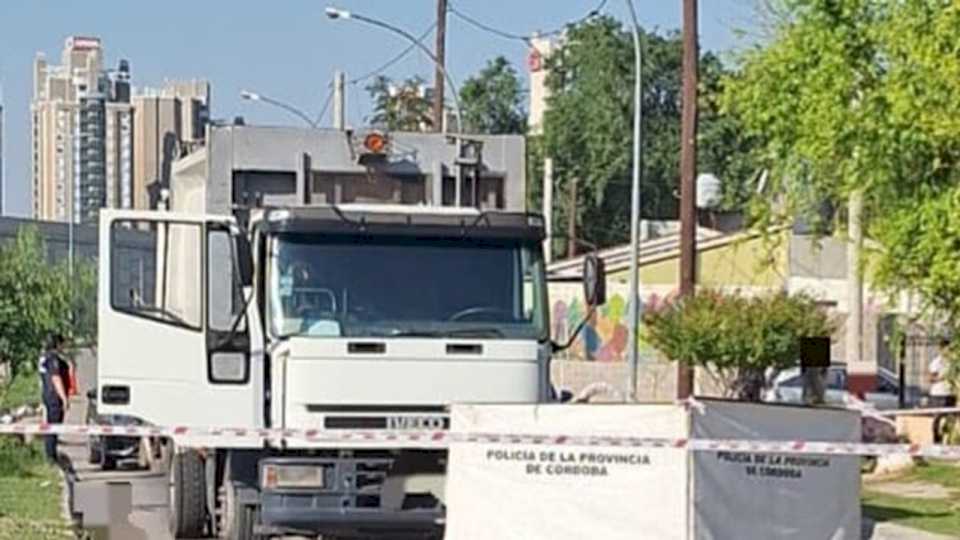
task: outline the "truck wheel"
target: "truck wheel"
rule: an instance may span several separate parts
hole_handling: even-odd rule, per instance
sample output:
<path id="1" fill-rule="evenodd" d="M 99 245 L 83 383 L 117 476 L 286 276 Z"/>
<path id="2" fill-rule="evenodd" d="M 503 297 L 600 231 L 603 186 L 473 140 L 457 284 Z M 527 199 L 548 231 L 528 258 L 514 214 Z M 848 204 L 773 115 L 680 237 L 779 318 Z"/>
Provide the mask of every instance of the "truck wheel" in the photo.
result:
<path id="1" fill-rule="evenodd" d="M 102 451 L 101 444 L 95 441 L 94 437 L 90 437 L 88 440 L 88 459 L 89 463 L 95 465 L 100 464 L 101 460 L 101 455 Z"/>
<path id="2" fill-rule="evenodd" d="M 228 540 L 259 540 L 264 537 L 254 534 L 254 528 L 259 519 L 259 512 L 257 506 L 242 504 L 239 501 L 237 484 L 231 481 L 226 481 L 221 489 L 220 506 L 220 538 Z"/>
<path id="3" fill-rule="evenodd" d="M 200 455 L 192 449 L 172 455 L 168 476 L 169 486 L 169 520 L 170 532 L 176 537 L 197 537 L 202 536 L 206 522 L 205 475 L 204 463 Z"/>
<path id="4" fill-rule="evenodd" d="M 264 537 L 254 532 L 254 528 L 258 524 L 259 518 L 259 507 L 252 505 L 245 505 L 239 509 L 240 519 L 236 540 L 262 540 Z"/>

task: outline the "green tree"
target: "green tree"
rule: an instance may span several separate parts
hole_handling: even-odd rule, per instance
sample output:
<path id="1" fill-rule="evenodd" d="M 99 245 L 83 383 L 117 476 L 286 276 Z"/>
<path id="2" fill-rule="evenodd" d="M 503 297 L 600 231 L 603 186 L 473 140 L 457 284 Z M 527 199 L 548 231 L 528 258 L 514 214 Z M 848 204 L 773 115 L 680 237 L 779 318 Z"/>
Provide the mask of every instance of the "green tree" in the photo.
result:
<path id="1" fill-rule="evenodd" d="M 570 28 L 564 45 L 547 59 L 549 98 L 544 120 L 544 149 L 554 160 L 557 201 L 568 201 L 576 183 L 578 235 L 600 245 L 620 244 L 629 238 L 630 192 L 631 186 L 634 59 L 632 39 L 616 19 L 600 16 Z M 643 32 L 642 213 L 645 219 L 677 219 L 678 203 L 681 94 L 682 43 L 678 32 Z M 717 175 L 724 181 L 725 206 L 736 209 L 745 199 L 743 186 L 755 174 L 750 158 L 750 140 L 741 136 L 736 118 L 720 111 L 716 101 L 725 71 L 717 56 L 706 52 L 701 59 L 702 94 L 698 165 L 699 170 Z M 562 204 L 561 221 L 567 223 L 569 203 Z"/>
<path id="2" fill-rule="evenodd" d="M 960 288 L 956 280 L 960 231 L 950 213 L 956 212 L 960 157 L 960 58 L 956 37 L 960 31 L 960 4 L 931 0 L 904 2 L 877 2 L 869 0 L 779 0 L 770 39 L 740 55 L 738 72 L 725 82 L 724 109 L 738 116 L 748 133 L 762 139 L 758 157 L 770 172 L 771 192 L 779 195 L 756 203 L 759 225 L 786 224 L 799 215 L 809 214 L 825 201 L 841 207 L 853 191 L 864 194 L 864 232 L 877 244 L 870 262 L 877 265 L 876 285 L 892 293 L 918 292 L 932 317 L 948 321 L 954 332 L 960 329 Z"/>
<path id="3" fill-rule="evenodd" d="M 523 108 L 524 94 L 521 82 L 515 69 L 503 56 L 497 56 L 475 75 L 465 81 L 461 87 L 460 100 L 463 111 L 465 131 L 472 133 L 493 134 L 513 134 L 524 133 L 526 126 L 526 113 Z"/>
<path id="4" fill-rule="evenodd" d="M 76 344 L 88 346 L 94 344 L 97 338 L 97 320 L 98 272 L 96 262 L 85 259 L 79 259 L 74 262 L 73 276 L 71 280 L 71 309 L 70 334 Z M 57 266 L 56 271 L 61 274 L 69 276 L 69 269 L 63 264 Z"/>
<path id="5" fill-rule="evenodd" d="M 14 378 L 19 371 L 33 369 L 47 335 L 52 332 L 69 333 L 71 301 L 69 289 L 70 284 L 66 273 L 47 263 L 42 239 L 35 228 L 22 228 L 14 240 L 0 247 L 0 362 L 5 362 Z"/>
<path id="6" fill-rule="evenodd" d="M 775 372 L 798 364 L 800 337 L 828 336 L 835 330 L 827 315 L 817 307 L 813 300 L 803 295 L 790 296 L 780 293 L 751 297 L 702 289 L 694 295 L 649 308 L 645 311 L 643 331 L 651 344 L 669 359 L 703 369 L 720 383 L 727 396 L 752 401 L 759 401 L 768 370 Z"/>
<path id="7" fill-rule="evenodd" d="M 417 76 L 409 78 L 398 84 L 384 76 L 378 76 L 366 89 L 373 100 L 373 113 L 369 120 L 372 125 L 381 126 L 392 131 L 407 131 L 418 132 L 431 130 L 433 125 L 432 104 L 426 93 L 423 79 Z"/>

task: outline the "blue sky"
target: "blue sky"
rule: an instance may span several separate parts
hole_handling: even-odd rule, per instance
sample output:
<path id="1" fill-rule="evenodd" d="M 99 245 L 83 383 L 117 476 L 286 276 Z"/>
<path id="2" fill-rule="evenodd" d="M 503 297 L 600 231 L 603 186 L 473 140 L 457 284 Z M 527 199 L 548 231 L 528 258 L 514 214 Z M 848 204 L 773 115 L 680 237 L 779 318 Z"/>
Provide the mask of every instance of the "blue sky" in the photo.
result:
<path id="1" fill-rule="evenodd" d="M 166 78 L 207 78 L 211 83 L 214 118 L 245 117 L 248 123 L 281 124 L 297 122 L 280 110 L 239 99 L 240 89 L 251 89 L 315 113 L 321 110 L 334 69 L 345 69 L 348 77 L 372 70 L 407 46 L 400 39 L 381 30 L 350 21 L 330 21 L 323 15 L 327 0 L 201 0 L 123 0 L 106 1 L 2 0 L 0 7 L 0 74 L 5 106 L 6 213 L 14 215 L 30 214 L 29 108 L 32 58 L 42 51 L 56 64 L 67 35 L 98 35 L 104 42 L 107 66 L 114 67 L 120 58 L 130 59 L 134 86 L 157 86 Z M 599 0 L 449 0 L 458 9 L 494 27 L 520 34 L 557 28 L 594 8 Z M 524 71 L 525 48 L 522 43 L 492 36 L 451 15 L 448 22 L 447 67 L 457 82 L 462 81 L 491 58 L 502 53 Z M 752 0 L 700 0 L 700 30 L 702 47 L 713 50 L 728 50 L 740 45 L 735 29 L 749 26 Z M 335 5 L 387 21 L 418 35 L 433 23 L 435 0 L 341 0 Z M 672 30 L 680 26 L 680 0 L 635 0 L 642 26 Z M 386 72 L 388 76 L 401 77 L 416 74 L 432 79 L 432 62 L 413 52 Z M 357 126 L 369 111 L 369 102 L 361 84 L 348 90 L 348 122 Z M 603 10 L 624 20 L 627 13 L 623 0 L 609 0 Z"/>

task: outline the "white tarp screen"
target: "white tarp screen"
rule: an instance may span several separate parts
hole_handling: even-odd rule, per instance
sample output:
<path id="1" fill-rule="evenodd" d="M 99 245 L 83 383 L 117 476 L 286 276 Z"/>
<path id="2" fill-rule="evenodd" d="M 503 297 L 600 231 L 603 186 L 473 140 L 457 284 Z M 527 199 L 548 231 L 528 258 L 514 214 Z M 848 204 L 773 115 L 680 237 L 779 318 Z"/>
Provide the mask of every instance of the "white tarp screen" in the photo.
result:
<path id="1" fill-rule="evenodd" d="M 450 447 L 446 497 L 447 513 L 446 540 L 570 539 L 599 538 L 607 540 L 646 538 L 684 538 L 687 532 L 687 452 L 671 449 L 635 449 L 604 446 L 579 447 L 565 446 L 461 443 Z M 625 406 L 617 405 L 472 406 L 453 406 L 450 429 L 462 432 L 593 435 L 639 435 L 654 437 L 684 437 L 687 430 L 687 416 L 683 408 L 670 405 Z"/>
<path id="2" fill-rule="evenodd" d="M 747 538 L 812 539 L 858 539 L 860 535 L 859 457 L 768 454 L 745 452 L 696 452 L 693 459 L 694 521 L 694 536 L 697 540 Z M 692 437 L 712 439 L 767 439 L 823 441 L 860 441 L 859 414 L 835 409 L 814 409 L 704 400 L 702 409 L 692 411 Z"/>

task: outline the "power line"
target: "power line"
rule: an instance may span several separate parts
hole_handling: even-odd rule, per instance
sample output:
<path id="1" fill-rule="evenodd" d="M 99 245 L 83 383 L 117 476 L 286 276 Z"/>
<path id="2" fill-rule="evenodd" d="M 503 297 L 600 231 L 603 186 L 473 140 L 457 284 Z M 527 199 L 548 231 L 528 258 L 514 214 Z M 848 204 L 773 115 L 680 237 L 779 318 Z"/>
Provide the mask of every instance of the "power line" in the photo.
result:
<path id="1" fill-rule="evenodd" d="M 315 125 L 319 125 L 327 111 L 332 101 L 335 90 L 331 84 L 330 92 L 329 91 L 322 107 L 314 123 Z"/>
<path id="2" fill-rule="evenodd" d="M 504 31 L 497 29 L 479 21 L 451 6 L 448 10 L 459 18 L 479 29 L 506 39 L 518 40 L 527 43 L 530 41 L 528 36 L 525 36 Z"/>
<path id="3" fill-rule="evenodd" d="M 401 60 L 417 47 L 416 43 L 410 45 L 379 67 L 349 81 L 349 84 L 354 85 L 359 83 L 383 72 Z M 417 37 L 417 42 L 422 43 L 433 31 L 436 27 L 438 23 L 434 22 L 421 35 Z"/>
<path id="4" fill-rule="evenodd" d="M 502 30 L 480 21 L 473 17 L 464 13 L 451 5 L 448 10 L 459 18 L 477 28 L 502 38 L 521 41 L 529 45 L 531 40 L 529 36 L 514 33 Z M 567 26 L 573 25 L 577 25 L 600 13 L 606 5 L 609 0 L 601 0 L 597 6 L 578 19 L 574 20 L 560 28 L 545 32 L 540 32 L 538 36 L 545 37 L 561 34 Z"/>

